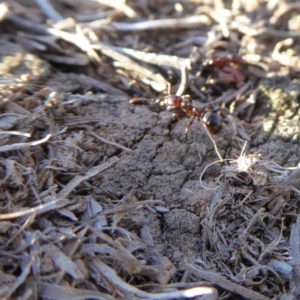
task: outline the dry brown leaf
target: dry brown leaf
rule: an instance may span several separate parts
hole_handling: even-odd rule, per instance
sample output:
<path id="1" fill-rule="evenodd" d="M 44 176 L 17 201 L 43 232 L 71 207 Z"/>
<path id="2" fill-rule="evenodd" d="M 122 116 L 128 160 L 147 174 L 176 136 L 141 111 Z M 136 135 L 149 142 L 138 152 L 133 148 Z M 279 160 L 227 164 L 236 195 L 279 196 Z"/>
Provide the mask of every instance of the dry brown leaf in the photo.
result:
<path id="1" fill-rule="evenodd" d="M 84 277 L 79 270 L 74 262 L 61 251 L 57 248 L 53 246 L 49 249 L 48 254 L 51 258 L 54 264 L 58 269 L 63 271 L 71 276 L 76 280 L 80 280 L 84 279 Z"/>

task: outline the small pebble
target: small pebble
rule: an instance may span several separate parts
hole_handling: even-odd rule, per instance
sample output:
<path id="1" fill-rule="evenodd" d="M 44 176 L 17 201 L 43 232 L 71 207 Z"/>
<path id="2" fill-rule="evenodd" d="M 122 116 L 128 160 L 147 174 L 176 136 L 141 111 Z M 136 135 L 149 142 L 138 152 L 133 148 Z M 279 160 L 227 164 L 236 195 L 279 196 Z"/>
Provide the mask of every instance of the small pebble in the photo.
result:
<path id="1" fill-rule="evenodd" d="M 170 210 L 168 208 L 161 206 L 157 206 L 155 207 L 156 211 L 156 212 L 161 213 L 168 213 Z"/>

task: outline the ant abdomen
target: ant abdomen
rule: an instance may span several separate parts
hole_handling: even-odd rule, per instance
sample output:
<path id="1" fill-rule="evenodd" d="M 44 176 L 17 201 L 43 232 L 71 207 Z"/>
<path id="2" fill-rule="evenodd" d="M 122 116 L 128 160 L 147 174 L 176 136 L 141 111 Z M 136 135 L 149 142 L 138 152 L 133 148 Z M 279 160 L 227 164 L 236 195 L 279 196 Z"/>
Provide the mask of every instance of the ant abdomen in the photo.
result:
<path id="1" fill-rule="evenodd" d="M 203 120 L 204 124 L 207 128 L 212 134 L 217 134 L 221 131 L 222 127 L 222 122 L 219 116 L 214 113 L 210 112 L 206 112 L 203 116 Z"/>

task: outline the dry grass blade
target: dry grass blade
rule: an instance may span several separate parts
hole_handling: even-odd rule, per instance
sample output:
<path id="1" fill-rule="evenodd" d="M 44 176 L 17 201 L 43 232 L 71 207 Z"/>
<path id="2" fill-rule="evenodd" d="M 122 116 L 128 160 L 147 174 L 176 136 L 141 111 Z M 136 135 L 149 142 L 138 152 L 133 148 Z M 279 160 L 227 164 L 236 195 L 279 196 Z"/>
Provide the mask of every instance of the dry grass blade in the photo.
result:
<path id="1" fill-rule="evenodd" d="M 57 209 L 61 208 L 67 204 L 67 201 L 62 199 L 57 199 L 44 204 L 40 205 L 33 208 L 27 209 L 21 211 L 5 214 L 0 214 L 0 220 L 13 219 L 30 215 L 32 216 L 36 216 L 43 213 Z"/>
<path id="2" fill-rule="evenodd" d="M 55 10 L 48 0 L 36 0 L 37 3 L 46 15 L 51 19 L 56 22 L 61 21 L 63 19 L 61 15 Z"/>
<path id="3" fill-rule="evenodd" d="M 102 43 L 93 43 L 93 48 L 95 49 L 104 50 L 106 46 L 107 48 L 112 49 L 122 54 L 124 54 L 128 55 L 137 60 L 148 63 L 156 65 L 160 65 L 172 67 L 180 69 L 183 65 L 186 66 L 190 66 L 191 62 L 189 58 L 181 58 L 177 56 L 166 55 L 164 54 L 152 53 L 140 51 L 135 50 L 130 48 L 126 48 L 118 47 Z M 109 52 L 104 51 L 104 55 L 106 52 L 109 56 Z M 142 68 L 141 71 L 143 70 Z"/>
<path id="4" fill-rule="evenodd" d="M 300 292 L 300 286 L 299 281 L 300 269 L 299 265 L 300 261 L 300 247 L 299 249 L 300 241 L 300 216 L 298 215 L 296 223 L 292 225 L 291 235 L 290 238 L 290 244 L 292 261 L 291 264 L 293 267 L 292 279 L 290 283 L 290 288 L 292 288 L 298 295 Z"/>
<path id="5" fill-rule="evenodd" d="M 137 17 L 137 14 L 131 7 L 124 3 L 125 2 L 121 0 L 113 2 L 108 0 L 93 0 L 101 4 L 115 9 L 118 11 L 122 11 L 126 16 L 130 18 L 134 18 Z"/>
<path id="6" fill-rule="evenodd" d="M 9 299 L 19 286 L 23 284 L 26 280 L 28 275 L 29 275 L 33 262 L 33 260 L 29 260 L 29 262 L 24 266 L 23 267 L 21 273 L 10 288 L 6 292 L 5 289 L 2 292 L 0 289 L 0 296 L 2 296 L 6 299 Z"/>
<path id="7" fill-rule="evenodd" d="M 74 189 L 77 186 L 82 182 L 83 182 L 103 171 L 111 167 L 116 164 L 119 160 L 117 157 L 113 157 L 108 160 L 108 161 L 101 165 L 93 168 L 86 173 L 86 175 L 82 176 L 78 176 L 76 177 L 72 180 L 59 192 L 57 196 L 60 198 L 66 198 Z"/>
<path id="8" fill-rule="evenodd" d="M 40 296 L 44 298 L 49 298 L 55 300 L 59 300 L 63 299 L 68 300 L 74 300 L 74 299 L 78 300 L 91 298 L 95 299 L 104 300 L 114 300 L 115 298 L 104 293 L 101 293 L 97 291 L 94 291 L 85 289 L 81 289 L 70 287 L 66 287 L 54 284 L 52 284 L 46 283 L 41 281 L 37 283 Z"/>
<path id="9" fill-rule="evenodd" d="M 85 278 L 84 277 L 74 262 L 55 246 L 52 246 L 47 252 L 47 253 L 51 258 L 55 266 L 59 269 L 73 277 L 76 280 L 82 280 Z"/>
<path id="10" fill-rule="evenodd" d="M 94 131 L 88 130 L 90 134 L 97 138 L 98 139 L 103 142 L 117 147 L 129 152 L 132 152 L 132 150 L 117 143 L 113 142 L 110 141 L 102 137 L 101 137 L 93 132 Z"/>
<path id="11" fill-rule="evenodd" d="M 225 279 L 224 277 L 219 274 L 205 270 L 201 270 L 200 268 L 193 265 L 187 265 L 186 267 L 189 272 L 195 275 L 200 277 L 202 279 L 206 280 L 211 283 L 214 284 L 218 285 L 224 288 L 224 289 L 238 294 L 246 299 L 257 300 L 268 300 L 269 298 L 261 295 L 253 291 L 243 287 L 230 281 Z"/>
<path id="12" fill-rule="evenodd" d="M 203 15 L 199 15 L 197 16 L 193 16 L 180 19 L 181 18 L 175 19 L 171 19 L 153 20 L 134 23 L 128 24 L 130 23 L 113 22 L 110 24 L 105 26 L 104 29 L 106 30 L 129 31 L 144 31 L 155 30 L 178 29 L 195 28 L 202 25 L 209 25 L 210 20 L 207 16 Z"/>
<path id="13" fill-rule="evenodd" d="M 135 297 L 142 299 L 158 300 L 179 298 L 182 297 L 190 298 L 202 295 L 206 295 L 207 294 L 211 296 L 207 299 L 215 300 L 217 295 L 216 291 L 213 288 L 201 287 L 194 288 L 183 291 L 170 292 L 166 293 L 152 294 L 146 293 L 135 288 L 126 283 L 118 277 L 114 270 L 110 268 L 99 260 L 96 259 L 91 262 L 91 267 L 97 269 L 103 278 L 108 281 L 112 284 L 117 288 L 116 292 L 120 295 Z"/>
<path id="14" fill-rule="evenodd" d="M 32 147 L 46 142 L 51 138 L 51 134 L 48 134 L 45 138 L 33 142 L 23 143 L 16 143 L 11 145 L 1 146 L 0 147 L 0 152 L 4 152 L 17 150 L 29 147 Z"/>

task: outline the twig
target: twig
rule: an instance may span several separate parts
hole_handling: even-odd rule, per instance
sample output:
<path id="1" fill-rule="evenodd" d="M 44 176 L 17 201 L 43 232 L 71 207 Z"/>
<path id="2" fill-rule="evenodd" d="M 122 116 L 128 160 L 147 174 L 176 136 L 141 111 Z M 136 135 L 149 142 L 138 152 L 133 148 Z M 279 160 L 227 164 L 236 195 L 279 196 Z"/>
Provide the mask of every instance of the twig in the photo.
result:
<path id="1" fill-rule="evenodd" d="M 265 27 L 261 27 L 257 29 L 235 21 L 234 20 L 231 24 L 230 29 L 236 30 L 246 35 L 253 36 L 261 36 L 261 35 L 265 36 L 281 38 L 299 38 L 300 36 L 300 32 L 298 31 L 283 31 L 277 30 L 270 28 Z"/>
<path id="2" fill-rule="evenodd" d="M 114 146 L 122 149 L 129 152 L 132 152 L 132 150 L 120 144 L 113 142 L 110 141 L 102 137 L 101 137 L 93 132 L 92 130 L 88 129 L 88 132 L 99 140 L 107 144 L 112 145 Z"/>
<path id="3" fill-rule="evenodd" d="M 219 286 L 228 291 L 239 294 L 241 296 L 247 299 L 256 300 L 269 300 L 269 298 L 259 294 L 257 292 L 253 291 L 250 290 L 238 284 L 232 282 L 226 279 L 222 276 L 213 272 L 205 270 L 201 270 L 201 269 L 193 265 L 187 263 L 186 268 L 190 273 L 194 274 L 199 277 L 210 282 Z"/>
<path id="4" fill-rule="evenodd" d="M 293 224 L 292 225 L 290 237 L 290 247 L 291 251 L 290 255 L 292 259 L 291 262 L 292 267 L 293 265 L 293 271 L 291 280 L 290 284 L 290 288 L 294 291 L 295 295 L 299 295 L 300 291 L 300 282 L 299 284 L 300 269 L 299 265 L 300 263 L 300 251 L 299 247 L 300 243 L 300 215 L 298 215 L 295 223 Z"/>
<path id="5" fill-rule="evenodd" d="M 187 88 L 188 86 L 188 69 L 186 65 L 184 64 L 183 63 L 181 70 L 181 82 L 179 87 L 176 93 L 177 96 L 182 96 Z"/>
<path id="6" fill-rule="evenodd" d="M 9 8 L 7 4 L 8 3 L 1 3 L 0 6 L 0 22 L 6 18 L 9 12 Z"/>
<path id="7" fill-rule="evenodd" d="M 36 215 L 44 213 L 48 211 L 52 211 L 52 210 L 61 208 L 70 203 L 60 198 L 47 203 L 39 205 L 35 207 L 11 213 L 5 214 L 0 214 L 0 220 L 14 219 L 16 218 L 23 217 L 29 215 Z"/>
<path id="8" fill-rule="evenodd" d="M 86 52 L 89 57 L 90 57 L 92 61 L 99 63 L 101 62 L 101 60 L 97 53 L 94 50 L 91 45 L 89 40 L 87 39 L 79 26 L 77 26 L 76 29 L 76 34 L 72 34 L 64 31 L 53 28 L 49 28 L 47 31 L 51 34 L 55 36 L 63 39 L 75 45 L 84 52 Z"/>
<path id="9" fill-rule="evenodd" d="M 103 28 L 106 30 L 127 31 L 137 31 L 160 30 L 164 30 L 169 29 L 174 30 L 192 28 L 197 28 L 202 25 L 208 25 L 210 22 L 210 18 L 205 15 L 197 15 L 195 16 L 187 17 L 185 18 L 169 19 L 153 20 L 134 23 L 127 23 L 115 22 L 108 24 L 103 24 Z"/>
<path id="10" fill-rule="evenodd" d="M 129 55 L 135 59 L 152 64 L 160 66 L 162 65 L 176 68 L 180 69 L 183 65 L 186 65 L 188 69 L 191 67 L 191 62 L 190 58 L 183 58 L 176 56 L 161 54 L 153 53 L 149 53 L 128 48 L 118 47 L 111 45 L 103 43 L 95 43 L 91 45 L 96 49 L 97 49 L 101 50 L 106 47 L 119 53 Z"/>
<path id="11" fill-rule="evenodd" d="M 291 184 L 295 182 L 295 181 L 299 182 L 300 176 L 300 167 L 297 168 L 290 174 L 288 178 L 282 181 L 281 184 L 282 186 L 286 186 Z"/>
<path id="12" fill-rule="evenodd" d="M 8 13 L 7 15 L 7 19 L 10 21 L 17 27 L 22 31 L 38 34 L 43 35 L 49 35 L 48 30 L 46 26 L 27 20 L 26 20 L 21 17 L 17 16 L 17 15 L 12 13 Z"/>
<path id="13" fill-rule="evenodd" d="M 253 85 L 253 81 L 251 80 L 248 81 L 248 82 L 244 84 L 241 88 L 236 91 L 230 93 L 226 93 L 213 101 L 210 102 L 204 105 L 215 105 L 221 103 L 221 102 L 226 103 L 227 103 L 235 99 L 238 95 L 242 95 L 244 93 Z"/>
<path id="14" fill-rule="evenodd" d="M 116 9 L 117 11 L 121 11 L 129 18 L 136 18 L 137 16 L 136 12 L 129 6 L 126 4 L 124 0 L 113 0 L 115 1 L 107 0 L 92 0 L 106 6 Z"/>
<path id="15" fill-rule="evenodd" d="M 56 22 L 60 21 L 64 18 L 56 11 L 48 0 L 36 0 L 36 2 L 37 4 L 48 18 L 51 19 Z"/>
<path id="16" fill-rule="evenodd" d="M 64 187 L 58 194 L 57 197 L 63 199 L 67 197 L 81 182 L 85 181 L 103 171 L 111 167 L 116 164 L 119 160 L 120 159 L 115 156 L 114 156 L 101 165 L 92 168 L 83 176 L 77 176 L 73 179 L 66 185 Z"/>
<path id="17" fill-rule="evenodd" d="M 7 135 L 15 135 L 27 137 L 31 137 L 32 136 L 28 133 L 25 133 L 17 131 L 0 131 L 0 134 Z"/>
<path id="18" fill-rule="evenodd" d="M 209 298 L 212 300 L 217 299 L 217 292 L 214 288 L 208 287 L 200 287 L 192 288 L 187 290 L 179 291 L 167 292 L 163 293 L 151 294 L 140 290 L 135 287 L 130 285 L 122 280 L 116 273 L 113 269 L 106 265 L 99 259 L 93 259 L 89 265 L 94 268 L 100 273 L 103 278 L 112 284 L 115 288 L 123 293 L 133 295 L 140 298 L 152 300 L 177 299 L 184 297 L 187 298 L 191 298 L 202 295 L 209 294 L 213 297 Z M 264 300 L 268 298 L 266 298 L 260 298 Z"/>
<path id="19" fill-rule="evenodd" d="M 48 134 L 45 138 L 33 142 L 23 143 L 17 143 L 10 145 L 1 146 L 0 148 L 0 152 L 3 152 L 17 150 L 29 147 L 38 145 L 48 141 L 50 139 L 51 135 L 52 134 Z"/>
<path id="20" fill-rule="evenodd" d="M 160 91 L 164 91 L 168 87 L 168 83 L 161 74 L 157 73 L 155 73 L 149 68 L 144 67 L 140 65 L 134 61 L 130 58 L 122 54 L 117 52 L 114 48 L 100 43 L 98 43 L 93 45 L 94 49 L 98 49 L 99 50 L 105 55 L 119 62 L 122 66 L 124 68 L 128 70 L 136 72 L 140 77 L 141 75 L 141 79 L 147 79 L 147 80 L 156 90 Z"/>
<path id="21" fill-rule="evenodd" d="M 69 286 L 63 286 L 58 284 L 52 283 L 47 283 L 40 280 L 36 281 L 39 292 L 39 297 L 47 299 L 48 298 L 54 300 L 58 300 L 62 299 L 66 300 L 81 299 L 87 299 L 108 300 L 115 300 L 116 298 L 104 293 L 94 290 L 82 289 Z"/>
<path id="22" fill-rule="evenodd" d="M 27 264 L 22 267 L 21 270 L 21 274 L 19 275 L 17 279 L 10 288 L 9 291 L 6 292 L 4 297 L 6 298 L 4 299 L 9 299 L 11 295 L 15 292 L 18 287 L 24 283 L 28 275 L 30 274 L 31 268 L 33 264 L 34 260 L 32 259 L 30 259 Z"/>

